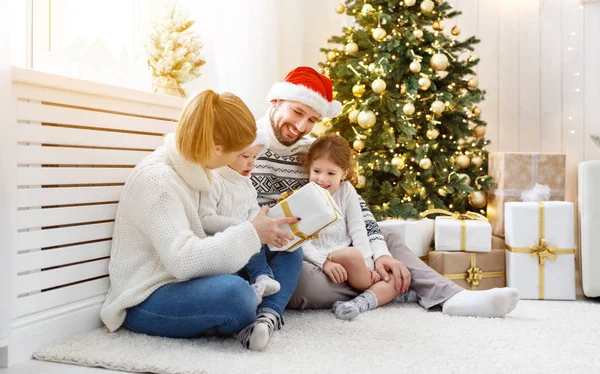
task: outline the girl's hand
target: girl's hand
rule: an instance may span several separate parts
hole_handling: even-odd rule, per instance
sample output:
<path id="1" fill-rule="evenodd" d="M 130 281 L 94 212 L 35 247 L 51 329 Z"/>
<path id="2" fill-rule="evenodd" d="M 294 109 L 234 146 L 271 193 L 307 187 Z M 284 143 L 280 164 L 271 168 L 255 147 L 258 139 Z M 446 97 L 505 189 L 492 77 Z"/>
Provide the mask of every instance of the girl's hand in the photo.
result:
<path id="1" fill-rule="evenodd" d="M 346 282 L 348 278 L 346 269 L 340 264 L 332 262 L 328 260 L 323 264 L 323 272 L 330 278 L 333 283 L 341 283 Z"/>
<path id="2" fill-rule="evenodd" d="M 270 211 L 268 207 L 263 207 L 251 223 L 254 227 L 259 237 L 261 243 L 270 244 L 280 248 L 284 246 L 288 243 L 288 240 L 293 240 L 294 236 L 290 233 L 280 229 L 279 226 L 282 225 L 299 222 L 301 218 L 295 217 L 286 217 L 277 219 L 273 219 L 266 216 L 266 212 Z"/>
<path id="3" fill-rule="evenodd" d="M 374 270 L 372 270 L 371 273 L 371 281 L 373 285 L 381 280 L 381 278 L 378 272 Z"/>

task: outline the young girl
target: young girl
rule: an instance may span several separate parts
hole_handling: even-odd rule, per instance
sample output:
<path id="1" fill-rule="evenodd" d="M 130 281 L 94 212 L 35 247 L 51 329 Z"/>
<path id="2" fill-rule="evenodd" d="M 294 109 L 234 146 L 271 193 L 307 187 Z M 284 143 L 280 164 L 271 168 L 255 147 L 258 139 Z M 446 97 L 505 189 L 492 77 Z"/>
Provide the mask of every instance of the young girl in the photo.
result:
<path id="1" fill-rule="evenodd" d="M 355 317 L 360 313 L 386 304 L 399 295 L 394 286 L 393 277 L 388 281 L 381 281 L 380 276 L 374 269 L 374 263 L 357 193 L 350 181 L 354 179 L 352 151 L 345 139 L 338 135 L 331 134 L 317 138 L 309 148 L 305 163 L 309 171 L 309 180 L 328 190 L 339 207 L 344 218 L 337 221 L 320 232 L 318 238 L 303 244 L 304 259 L 320 267 L 333 283 L 342 283 L 346 281 L 354 288 L 364 292 L 353 300 L 346 302 L 336 301 L 333 306 L 333 311 L 337 318 L 349 320 Z M 395 299 L 400 302 L 416 301 L 416 294 L 412 290 Z"/>
<path id="2" fill-rule="evenodd" d="M 245 221 L 252 221 L 260 210 L 257 200 L 257 194 L 250 179 L 250 175 L 254 167 L 254 162 L 266 144 L 267 134 L 259 130 L 255 141 L 229 165 L 221 168 L 215 169 L 212 175 L 213 179 L 210 191 L 203 193 L 200 206 L 200 218 L 206 233 L 210 235 L 225 231 L 228 227 L 237 225 Z M 277 293 L 280 289 L 280 284 L 274 278 L 273 273 L 267 262 L 264 245 L 259 252 L 251 257 L 248 263 L 244 268 L 248 275 L 250 283 L 256 295 L 258 305 L 262 302 L 262 298 Z"/>

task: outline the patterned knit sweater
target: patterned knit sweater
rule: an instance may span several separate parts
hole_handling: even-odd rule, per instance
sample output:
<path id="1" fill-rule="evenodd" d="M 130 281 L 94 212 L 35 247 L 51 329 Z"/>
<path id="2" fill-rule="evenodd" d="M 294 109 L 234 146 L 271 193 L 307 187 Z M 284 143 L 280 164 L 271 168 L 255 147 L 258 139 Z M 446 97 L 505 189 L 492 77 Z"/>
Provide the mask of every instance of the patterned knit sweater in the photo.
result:
<path id="1" fill-rule="evenodd" d="M 257 121 L 257 126 L 266 132 L 268 140 L 264 152 L 257 158 L 251 179 L 258 195 L 258 201 L 261 206 L 274 206 L 283 192 L 296 190 L 308 183 L 308 172 L 301 164 L 301 158 L 306 152 L 314 139 L 308 136 L 303 137 L 295 144 L 289 147 L 282 144 L 275 138 L 268 112 L 266 116 Z M 383 255 L 391 255 L 388 249 L 383 236 L 371 212 L 363 199 L 359 198 L 364 221 L 368 235 L 374 260 Z"/>
<path id="2" fill-rule="evenodd" d="M 118 207 L 114 228 L 109 269 L 111 284 L 99 316 L 110 331 L 115 331 L 121 326 L 125 318 L 127 308 L 140 304 L 153 292 L 163 285 L 195 278 L 234 273 L 246 265 L 252 255 L 259 252 L 261 245 L 258 235 L 250 222 L 244 222 L 212 237 L 207 237 L 198 214 L 201 193 L 210 189 L 210 179 L 206 169 L 184 159 L 176 149 L 174 134 L 165 137 L 165 144 L 140 162 L 132 172 L 126 182 Z"/>
<path id="3" fill-rule="evenodd" d="M 206 233 L 213 235 L 226 229 L 231 226 L 236 225 L 245 221 L 252 221 L 258 213 L 260 208 L 257 202 L 257 193 L 250 180 L 250 177 L 241 175 L 236 171 L 227 166 L 214 170 L 210 191 L 202 193 L 200 205 L 200 215 L 202 224 Z"/>

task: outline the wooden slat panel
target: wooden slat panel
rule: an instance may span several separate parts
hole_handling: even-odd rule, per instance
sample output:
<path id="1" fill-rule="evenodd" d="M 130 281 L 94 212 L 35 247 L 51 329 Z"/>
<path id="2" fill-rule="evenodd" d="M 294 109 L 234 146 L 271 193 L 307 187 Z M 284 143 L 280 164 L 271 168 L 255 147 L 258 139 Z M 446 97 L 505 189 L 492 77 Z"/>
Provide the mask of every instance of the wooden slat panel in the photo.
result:
<path id="1" fill-rule="evenodd" d="M 18 170 L 18 180 L 17 182 L 19 186 L 36 185 L 62 185 L 85 184 L 95 184 L 124 183 L 134 168 L 76 168 L 63 167 L 59 168 L 49 167 L 44 168 L 40 167 L 20 167 Z"/>
<path id="2" fill-rule="evenodd" d="M 498 2 L 502 0 L 486 0 L 479 3 L 479 37 L 481 41 L 478 48 L 478 54 L 481 60 L 479 66 L 479 73 L 480 87 L 486 91 L 485 100 L 479 104 L 482 111 L 482 117 L 487 123 L 486 136 L 491 142 L 487 149 L 491 151 L 497 151 L 499 138 L 498 111 L 499 96 L 498 83 Z"/>
<path id="3" fill-rule="evenodd" d="M 478 0 L 458 0 L 458 8 L 463 14 L 455 19 L 462 31 L 458 38 L 461 40 L 465 40 L 472 36 L 475 36 L 479 38 L 478 21 L 477 23 L 478 18 L 479 8 Z M 474 45 L 474 52 L 466 51 L 461 58 L 464 59 L 471 55 L 479 57 L 479 45 Z M 446 33 L 451 30 L 451 25 L 447 25 Z M 479 65 L 474 68 L 474 72 L 478 73 Z"/>
<path id="4" fill-rule="evenodd" d="M 28 296 L 21 297 L 16 300 L 15 307 L 16 318 L 18 317 L 74 302 L 96 296 L 105 294 L 109 286 L 109 277 L 99 279 L 70 286 Z"/>
<path id="5" fill-rule="evenodd" d="M 51 270 L 18 276 L 15 285 L 17 295 L 22 295 L 26 293 L 33 292 L 54 287 L 101 276 L 108 274 L 108 269 L 109 259 L 105 259 L 96 261 L 59 268 Z"/>
<path id="6" fill-rule="evenodd" d="M 164 136 L 129 134 L 125 133 L 101 131 L 58 127 L 54 126 L 43 126 L 35 125 L 19 124 L 16 126 L 17 142 L 24 142 L 63 145 L 87 146 L 98 147 L 153 150 L 164 144 Z"/>
<path id="7" fill-rule="evenodd" d="M 518 117 L 519 93 L 519 84 L 517 79 L 519 75 L 518 24 L 518 7 L 516 2 L 499 0 L 499 89 L 500 93 L 499 98 L 499 122 L 500 130 L 498 146 L 501 151 L 518 151 L 519 115 Z"/>
<path id="8" fill-rule="evenodd" d="M 95 222 L 115 219 L 117 208 L 117 204 L 105 204 L 103 205 L 97 205 L 74 207 L 22 210 L 17 212 L 17 228 L 21 229 L 42 227 L 64 225 L 88 222 Z"/>
<path id="9" fill-rule="evenodd" d="M 39 103 L 31 103 L 20 101 L 17 106 L 17 119 L 24 121 L 46 122 L 48 123 L 110 129 L 162 134 L 170 133 L 175 131 L 176 123 L 172 121 L 160 120 L 93 111 L 47 105 Z"/>
<path id="10" fill-rule="evenodd" d="M 25 232 L 21 232 L 17 234 L 17 251 L 63 245 L 112 238 L 113 232 L 114 222 L 104 223 L 69 227 Z"/>
<path id="11" fill-rule="evenodd" d="M 62 205 L 81 204 L 100 202 L 107 202 L 118 201 L 123 190 L 123 186 L 107 186 L 103 187 L 79 187 L 57 188 L 41 188 L 19 189 L 17 193 L 17 203 L 19 208 L 32 207 Z"/>
<path id="12" fill-rule="evenodd" d="M 92 260 L 110 256 L 111 240 L 91 243 L 86 244 L 27 253 L 17 254 L 15 266 L 15 272 L 20 273 L 32 270 L 48 268 L 53 267 Z"/>
<path id="13" fill-rule="evenodd" d="M 562 0 L 547 0 L 542 3 L 541 14 L 541 73 L 540 80 L 542 96 L 541 107 L 541 152 L 562 152 L 562 49 L 560 41 L 562 36 L 561 7 Z"/>
<path id="14" fill-rule="evenodd" d="M 519 151 L 539 152 L 541 147 L 540 136 L 540 55 L 540 12 L 538 0 L 521 0 L 519 8 L 519 74 L 518 78 L 519 92 Z"/>
<path id="15" fill-rule="evenodd" d="M 79 165 L 135 165 L 152 152 L 146 151 L 112 150 L 62 147 L 26 146 L 22 145 L 17 148 L 18 156 L 18 164 L 25 164 Z"/>
<path id="16" fill-rule="evenodd" d="M 584 12 L 585 16 L 584 43 L 585 64 L 584 68 L 585 74 L 585 85 L 584 89 L 585 97 L 585 101 L 584 105 L 585 109 L 585 133 L 586 133 L 584 146 L 586 160 L 595 160 L 600 159 L 600 147 L 593 143 L 588 134 L 595 134 L 600 135 L 600 47 L 598 40 L 598 35 L 600 35 L 600 2 L 593 4 L 586 4 Z"/>

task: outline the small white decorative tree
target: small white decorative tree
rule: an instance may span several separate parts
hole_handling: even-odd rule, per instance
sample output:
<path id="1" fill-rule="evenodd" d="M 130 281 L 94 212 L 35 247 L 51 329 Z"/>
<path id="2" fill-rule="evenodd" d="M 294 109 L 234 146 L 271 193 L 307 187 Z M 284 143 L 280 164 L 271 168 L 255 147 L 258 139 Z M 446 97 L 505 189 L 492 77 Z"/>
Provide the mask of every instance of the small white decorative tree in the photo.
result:
<path id="1" fill-rule="evenodd" d="M 189 12 L 183 10 L 177 2 L 169 2 L 159 19 L 153 22 L 153 28 L 149 37 L 149 42 L 146 46 L 149 66 L 151 70 L 153 79 L 153 92 L 182 97 L 186 96 L 181 84 L 200 76 L 200 67 L 206 63 L 200 56 L 201 43 L 199 38 L 191 28 L 195 21 L 190 19 Z"/>

